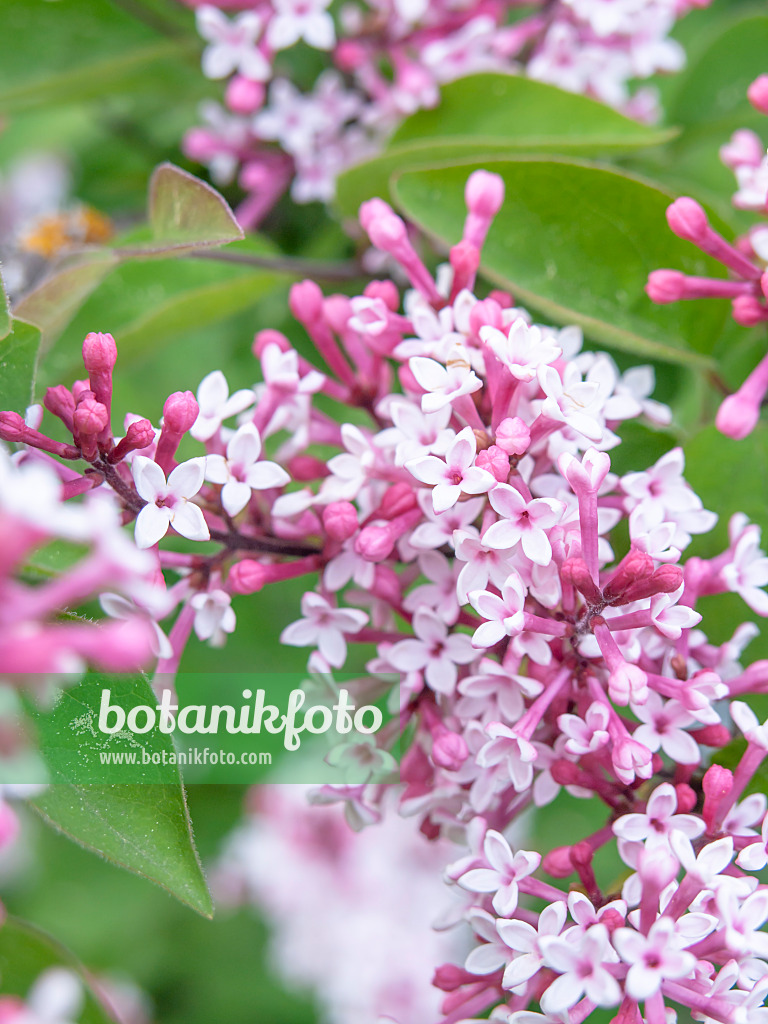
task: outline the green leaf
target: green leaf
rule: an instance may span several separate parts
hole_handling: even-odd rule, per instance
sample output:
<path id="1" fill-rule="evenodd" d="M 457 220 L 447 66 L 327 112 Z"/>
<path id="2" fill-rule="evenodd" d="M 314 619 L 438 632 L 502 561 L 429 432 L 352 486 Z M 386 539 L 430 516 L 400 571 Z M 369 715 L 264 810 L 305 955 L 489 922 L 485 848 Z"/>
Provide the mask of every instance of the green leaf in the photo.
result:
<path id="1" fill-rule="evenodd" d="M 67 325 L 83 303 L 115 265 L 116 259 L 109 250 L 94 250 L 69 259 L 54 270 L 32 291 L 27 294 L 16 306 L 15 312 L 37 326 L 42 334 L 42 350 L 48 350 Z"/>
<path id="2" fill-rule="evenodd" d="M 519 152 L 590 156 L 657 145 L 675 136 L 675 129 L 651 129 L 592 99 L 567 92 L 552 85 L 512 75 L 482 74 L 443 86 L 439 107 L 414 114 L 399 127 L 384 153 L 345 172 L 339 179 L 337 204 L 344 215 L 355 216 L 361 202 L 374 196 L 389 197 L 390 179 L 395 172 L 428 166 L 498 158 Z"/>
<path id="3" fill-rule="evenodd" d="M 45 714 L 38 709 L 32 713 L 41 751 L 53 783 L 30 803 L 52 827 L 113 863 L 154 882 L 205 917 L 212 917 L 213 907 L 193 841 L 185 794 L 176 767 L 149 765 L 145 771 L 145 784 L 82 784 L 84 767 L 83 747 L 88 747 L 88 764 L 98 764 L 98 751 L 114 749 L 114 738 L 95 729 L 103 687 L 112 689 L 113 703 L 156 705 L 156 697 L 143 677 L 111 677 L 90 672 L 80 684 L 64 691 L 53 710 Z M 155 731 L 134 739 L 152 754 L 173 751 L 170 737 Z M 76 720 L 77 728 L 69 727 Z"/>
<path id="4" fill-rule="evenodd" d="M 12 329 L 10 305 L 3 284 L 2 276 L 0 276 L 0 340 L 5 339 Z"/>
<path id="5" fill-rule="evenodd" d="M 200 49 L 194 40 L 173 40 L 142 46 L 107 59 L 97 60 L 82 66 L 0 90 L 0 111 L 5 114 L 13 114 L 39 107 L 48 108 L 65 104 L 88 101 L 127 91 L 134 95 L 147 80 L 147 70 L 157 65 L 166 65 L 170 61 L 188 56 Z"/>
<path id="6" fill-rule="evenodd" d="M 392 136 L 393 145 L 420 139 L 450 136 L 476 136 L 517 141 L 527 139 L 534 147 L 540 142 L 546 146 L 568 144 L 592 151 L 654 145 L 670 137 L 675 132 L 643 125 L 593 99 L 563 90 L 555 86 L 516 75 L 478 74 L 444 85 L 438 106 L 420 111 L 404 121 Z"/>
<path id="7" fill-rule="evenodd" d="M 115 266 L 85 302 L 44 360 L 39 377 L 46 385 L 69 380 L 82 372 L 78 346 L 88 330 L 105 330 L 113 334 L 118 344 L 118 369 L 115 376 L 115 399 L 119 406 L 127 376 L 135 369 L 142 408 L 147 410 L 146 367 L 151 364 L 154 384 L 151 400 L 166 386 L 173 390 L 183 387 L 196 388 L 201 377 L 210 369 L 210 335 L 204 336 L 205 329 L 229 321 L 273 293 L 277 296 L 290 277 L 219 260 L 167 258 L 148 261 L 130 260 Z M 217 361 L 221 362 L 231 344 L 219 328 Z M 192 356 L 196 337 L 202 337 L 201 359 Z M 237 370 L 249 372 L 248 359 L 244 356 L 245 366 Z M 248 250 L 254 252 L 257 246 L 249 239 Z M 170 374 L 165 374 L 166 351 Z M 241 332 L 235 341 L 239 347 L 243 336 Z"/>
<path id="8" fill-rule="evenodd" d="M 720 553 L 728 544 L 727 528 L 730 517 L 737 512 L 743 512 L 763 529 L 764 540 L 768 542 L 768 424 L 762 422 L 749 436 L 738 442 L 722 435 L 714 426 L 708 426 L 693 437 L 684 447 L 686 462 L 686 479 L 701 498 L 705 507 L 718 512 L 719 520 L 716 529 L 702 538 L 695 538 L 692 550 L 697 554 L 712 557 Z"/>
<path id="9" fill-rule="evenodd" d="M 36 326 L 19 319 L 14 319 L 11 323 L 11 331 L 0 342 L 0 409 L 23 414 L 32 401 L 38 353 L 40 346 L 40 332 Z"/>
<path id="10" fill-rule="evenodd" d="M 79 963 L 66 949 L 45 933 L 32 925 L 15 917 L 8 917 L 0 929 L 0 973 L 3 993 L 15 995 L 24 998 L 41 973 L 51 968 L 67 968 L 76 975 L 82 983 L 85 1003 L 82 1013 L 78 1018 L 79 1024 L 113 1024 L 113 1018 L 102 1005 L 90 986 L 87 976 Z"/>
<path id="11" fill-rule="evenodd" d="M 713 365 L 708 354 L 726 317 L 725 303 L 681 303 L 658 307 L 645 296 L 644 287 L 650 270 L 670 266 L 696 275 L 719 276 L 720 265 L 669 233 L 664 215 L 671 196 L 643 180 L 603 166 L 557 158 L 521 157 L 484 165 L 504 178 L 507 198 L 491 229 L 483 252 L 482 269 L 491 282 L 511 290 L 517 300 L 558 324 L 579 324 L 591 340 L 645 358 L 702 367 Z M 464 187 L 474 165 L 406 171 L 394 180 L 394 198 L 406 216 L 446 246 L 460 239 L 465 216 Z"/>
<path id="12" fill-rule="evenodd" d="M 152 237 L 151 241 L 119 248 L 115 251 L 120 257 L 163 255 L 173 252 L 177 255 L 207 247 L 221 245 L 244 238 L 244 234 L 226 201 L 210 185 L 170 163 L 165 163 L 156 168 L 150 181 L 149 192 L 149 223 Z"/>
<path id="13" fill-rule="evenodd" d="M 758 75 L 765 72 L 768 46 L 768 15 L 761 13 L 746 17 L 727 9 L 726 14 L 691 46 L 686 69 L 674 80 L 667 106 L 669 120 L 689 126 L 700 125 L 708 132 L 736 129 L 744 118 L 751 123 L 764 124 L 764 117 L 752 108 L 746 96 L 747 88 Z"/>

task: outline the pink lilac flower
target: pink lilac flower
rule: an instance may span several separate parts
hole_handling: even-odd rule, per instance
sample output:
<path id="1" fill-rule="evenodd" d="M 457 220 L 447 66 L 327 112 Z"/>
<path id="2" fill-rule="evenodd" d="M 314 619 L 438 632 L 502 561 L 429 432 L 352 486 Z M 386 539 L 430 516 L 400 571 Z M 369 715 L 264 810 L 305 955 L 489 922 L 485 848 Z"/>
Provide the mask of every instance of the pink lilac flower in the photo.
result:
<path id="1" fill-rule="evenodd" d="M 0 436 L 16 453 L 0 459 L 0 665 L 5 673 L 83 667 L 152 667 L 157 627 L 174 614 L 159 672 L 172 678 L 192 634 L 218 645 L 236 624 L 234 603 L 291 578 L 302 584 L 301 619 L 281 623 L 283 644 L 307 648 L 309 668 L 331 690 L 335 671 L 363 661 L 367 670 L 349 684 L 354 697 L 382 699 L 394 717 L 365 744 L 338 750 L 339 764 L 362 759 L 390 767 L 397 729 L 405 736 L 398 784 L 323 785 L 312 799 L 337 804 L 353 828 L 367 828 L 400 811 L 426 840 L 458 847 L 445 877 L 458 899 L 449 923 L 468 922 L 472 948 L 492 944 L 492 952 L 435 965 L 443 1024 L 539 1012 L 585 1022 L 598 1006 L 610 1007 L 621 1024 L 664 1024 L 668 1009 L 735 1024 L 768 962 L 766 887 L 748 866 L 761 861 L 755 827 L 766 811 L 744 796 L 768 753 L 766 728 L 746 702 L 768 688 L 768 665 L 748 657 L 755 629 L 743 626 L 719 644 L 710 643 L 707 596 L 734 590 L 761 612 L 763 555 L 755 529 L 737 517 L 726 549 L 710 558 L 686 556 L 694 534 L 710 531 L 716 521 L 686 481 L 680 449 L 619 478 L 611 469 L 612 452 L 621 442 L 620 374 L 601 354 L 585 352 L 580 334 L 537 327 L 547 353 L 529 380 L 515 378 L 482 340 L 480 330 L 529 319 L 504 292 L 474 295 L 474 277 L 455 289 L 454 265 L 433 276 L 411 242 L 406 225 L 385 202 L 370 201 L 361 216 L 370 237 L 397 262 L 410 286 L 402 303 L 393 281 L 370 282 L 361 298 L 382 298 L 386 330 L 360 329 L 360 305 L 306 281 L 293 286 L 289 303 L 318 355 L 305 357 L 279 332 L 259 331 L 253 349 L 268 380 L 230 404 L 228 383 L 213 373 L 199 396 L 177 391 L 165 401 L 161 428 L 134 416 L 117 439 L 111 429 L 112 374 L 118 350 L 109 335 L 89 334 L 83 348 L 88 379 L 48 390 L 44 407 L 65 429 L 66 443 L 50 437 L 39 414 L 0 413 Z M 513 851 L 515 830 L 528 807 L 588 798 L 606 817 L 579 830 L 565 814 L 559 847 Z M 264 439 L 288 478 L 274 474 L 232 517 L 222 501 L 225 485 L 203 480 L 206 458 L 241 482 L 232 435 L 264 466 L 254 439 Z M 90 554 L 61 578 L 31 587 L 24 577 L 25 560 L 54 535 L 84 540 Z M 501 179 L 476 171 L 468 181 L 463 247 L 481 245 L 503 193 Z M 138 610 L 129 622 L 60 623 L 56 614 L 106 592 L 117 592 Z M 443 368 L 439 413 L 424 412 L 418 359 Z M 158 538 L 181 508 L 211 546 Z M 129 532 L 149 509 L 152 553 L 138 549 Z M 717 763 L 717 751 L 743 734 L 733 770 Z M 615 889 L 615 862 L 618 856 L 629 870 L 620 898 Z M 306 894 L 289 871 L 297 920 Z M 477 961 L 490 971 L 476 976 L 461 964 Z M 167 596 L 165 603 L 147 599 L 148 584 Z M 203 405 L 205 438 L 193 447 Z M 193 457 L 177 464 L 181 444 Z"/>
<path id="2" fill-rule="evenodd" d="M 199 0 L 182 0 L 197 9 L 198 30 L 206 42 L 202 60 L 203 74 L 212 79 L 228 78 L 224 110 L 213 111 L 210 100 L 200 109 L 206 126 L 189 130 L 184 142 L 187 155 L 208 165 L 213 175 L 235 177 L 247 195 L 237 211 L 242 224 L 253 228 L 288 187 L 295 202 L 333 199 L 339 173 L 379 152 L 403 118 L 439 104 L 443 85 L 479 73 L 523 74 L 598 99 L 644 121 L 659 118 L 655 89 L 645 86 L 631 95 L 629 81 L 682 68 L 685 53 L 668 35 L 678 17 L 694 4 L 664 0 L 568 0 L 554 5 L 538 0 L 521 16 L 514 0 L 465 0 L 461 4 L 420 0 L 368 0 L 336 10 L 327 0 L 241 0 L 199 5 Z M 510 350 L 497 356 L 524 376 L 547 354 L 538 342 L 539 328 L 534 326 L 528 339 L 521 325 L 485 325 L 497 332 L 491 347 Z M 286 77 L 282 54 L 297 44 L 308 45 L 319 54 L 317 78 L 302 91 Z M 759 169 L 738 165 L 744 203 L 753 203 L 761 178 Z M 525 353 L 529 343 L 541 349 L 529 361 Z M 479 246 L 485 235 L 472 232 L 467 239 Z M 229 16 L 228 8 L 246 8 Z"/>

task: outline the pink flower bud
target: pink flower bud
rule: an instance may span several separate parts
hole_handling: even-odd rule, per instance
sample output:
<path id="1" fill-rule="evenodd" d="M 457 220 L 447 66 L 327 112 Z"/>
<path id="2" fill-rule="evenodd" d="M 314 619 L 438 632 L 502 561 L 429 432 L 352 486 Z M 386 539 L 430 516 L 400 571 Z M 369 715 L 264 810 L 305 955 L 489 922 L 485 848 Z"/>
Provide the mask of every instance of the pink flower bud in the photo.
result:
<path id="1" fill-rule="evenodd" d="M 19 443 L 23 441 L 25 433 L 27 429 L 24 419 L 20 414 L 10 411 L 4 411 L 0 413 L 0 438 L 5 441 L 13 443 Z"/>
<path id="2" fill-rule="evenodd" d="M 404 221 L 392 211 L 381 212 L 370 218 L 366 230 L 373 245 L 382 250 L 397 256 L 401 251 L 403 244 L 407 242 L 407 228 Z"/>
<path id="3" fill-rule="evenodd" d="M 605 600 L 609 603 L 616 603 L 625 593 L 628 588 L 638 581 L 649 578 L 653 573 L 653 559 L 647 554 L 636 549 L 632 549 L 622 560 L 613 576 L 604 587 L 603 593 Z"/>
<path id="4" fill-rule="evenodd" d="M 698 800 L 697 795 L 690 785 L 682 783 L 675 786 L 678 804 L 677 809 L 677 813 L 689 813 L 693 811 L 697 804 Z"/>
<path id="5" fill-rule="evenodd" d="M 561 576 L 563 581 L 571 584 L 593 605 L 599 604 L 603 596 L 594 581 L 584 560 L 579 557 L 572 557 L 563 562 L 561 569 Z"/>
<path id="6" fill-rule="evenodd" d="M 740 295 L 732 300 L 732 317 L 740 325 L 746 327 L 756 326 L 768 320 L 768 308 L 753 295 Z"/>
<path id="7" fill-rule="evenodd" d="M 336 501 L 325 507 L 322 517 L 324 526 L 327 533 L 333 540 L 343 542 L 352 536 L 358 528 L 358 518 L 357 511 L 354 505 L 347 501 Z"/>
<path id="8" fill-rule="evenodd" d="M 127 428 L 126 434 L 109 454 L 108 461 L 113 464 L 119 462 L 128 454 L 133 451 L 139 451 L 149 446 L 154 440 L 155 432 L 151 422 L 145 419 L 134 420 Z"/>
<path id="9" fill-rule="evenodd" d="M 669 565 L 662 565 L 647 579 L 638 581 L 629 586 L 624 593 L 621 600 L 613 603 L 624 604 L 654 596 L 660 593 L 674 593 L 683 583 L 683 571 L 679 566 Z"/>
<path id="10" fill-rule="evenodd" d="M 60 419 L 71 433 L 73 429 L 73 415 L 75 407 L 75 400 L 73 394 L 63 384 L 47 388 L 43 401 L 45 408 Z"/>
<path id="11" fill-rule="evenodd" d="M 493 445 L 486 449 L 482 450 L 478 455 L 476 459 L 476 467 L 486 470 L 492 474 L 498 482 L 506 482 L 508 478 L 510 467 L 509 458 L 505 451 L 498 445 Z"/>
<path id="12" fill-rule="evenodd" d="M 252 594 L 260 591 L 268 580 L 268 568 L 260 562 L 250 559 L 244 559 L 231 567 L 227 579 L 228 587 L 232 593 L 241 595 Z"/>
<path id="13" fill-rule="evenodd" d="M 555 782 L 562 786 L 575 785 L 583 786 L 585 773 L 576 765 L 570 761 L 563 759 L 558 759 L 553 762 L 550 769 L 550 772 Z M 569 849 L 569 862 L 570 860 L 570 846 Z"/>
<path id="14" fill-rule="evenodd" d="M 359 220 L 362 227 L 366 232 L 369 232 L 369 226 L 376 220 L 390 215 L 395 216 L 394 212 L 387 202 L 379 198 L 373 198 L 362 203 L 359 210 Z"/>
<path id="15" fill-rule="evenodd" d="M 519 417 L 511 417 L 503 420 L 499 425 L 496 431 L 495 444 L 509 455 L 523 455 L 530 445 L 530 430 L 526 423 Z"/>
<path id="16" fill-rule="evenodd" d="M 98 333 L 92 332 L 85 337 L 82 348 L 82 355 L 85 367 L 90 377 L 94 374 L 99 375 L 112 372 L 117 359 L 117 348 L 113 336 L 108 333 Z"/>
<path id="17" fill-rule="evenodd" d="M 398 482 L 388 488 L 376 512 L 377 517 L 391 520 L 417 507 L 417 499 L 413 488 L 408 482 Z"/>
<path id="18" fill-rule="evenodd" d="M 376 562 L 383 561 L 391 554 L 396 539 L 390 526 L 368 526 L 361 531 L 355 542 L 355 552 L 367 561 Z"/>
<path id="19" fill-rule="evenodd" d="M 452 992 L 463 986 L 471 983 L 477 981 L 477 976 L 471 974 L 459 966 L 452 964 L 444 964 L 437 968 L 434 973 L 432 980 L 432 985 L 444 992 Z"/>
<path id="20" fill-rule="evenodd" d="M 562 846 L 555 848 L 547 853 L 542 860 L 542 868 L 551 876 L 557 878 L 565 878 L 572 874 L 574 869 L 571 860 L 571 846 Z"/>
<path id="21" fill-rule="evenodd" d="M 333 53 L 334 62 L 340 70 L 348 73 L 353 72 L 359 68 L 365 63 L 367 56 L 366 48 L 362 44 L 355 40 L 351 39 L 342 39 L 338 43 Z"/>
<path id="22" fill-rule="evenodd" d="M 233 77 L 228 84 L 225 96 L 226 105 L 236 114 L 247 115 L 253 113 L 263 105 L 266 92 L 263 83 L 253 81 L 239 74 Z"/>
<path id="23" fill-rule="evenodd" d="M 194 424 L 199 414 L 199 407 L 194 395 L 189 391 L 174 393 L 167 398 L 163 407 L 163 431 L 170 431 L 180 436 L 188 431 Z"/>
<path id="24" fill-rule="evenodd" d="M 370 590 L 372 594 L 391 605 L 399 605 L 402 599 L 402 586 L 398 574 L 389 566 L 378 564 L 375 567 L 374 583 Z"/>
<path id="25" fill-rule="evenodd" d="M 672 303 L 683 299 L 685 295 L 685 275 L 681 272 L 669 269 L 661 269 L 650 272 L 645 290 L 649 298 L 654 302 L 658 304 Z"/>
<path id="26" fill-rule="evenodd" d="M 755 429 L 760 417 L 760 411 L 759 406 L 746 400 L 741 393 L 737 392 L 726 398 L 721 405 L 716 416 L 715 425 L 722 434 L 733 439 L 740 440 L 748 436 Z"/>
<path id="27" fill-rule="evenodd" d="M 498 175 L 482 170 L 477 170 L 470 175 L 465 186 L 465 200 L 467 208 L 470 212 L 484 218 L 491 219 L 497 214 L 503 203 L 505 190 L 503 179 Z"/>
<path id="28" fill-rule="evenodd" d="M 761 113 L 768 114 L 768 75 L 764 74 L 758 77 L 749 87 L 747 91 L 747 96 L 751 104 Z"/>
<path id="29" fill-rule="evenodd" d="M 323 478 L 331 474 L 326 463 L 314 456 L 308 455 L 296 455 L 288 461 L 286 468 L 292 478 L 297 481 L 302 482 L 311 481 Z"/>
<path id="30" fill-rule="evenodd" d="M 94 437 L 102 432 L 107 426 L 109 422 L 108 412 L 104 405 L 94 399 L 86 399 L 79 403 L 73 415 L 73 421 L 76 435 L 81 438 L 88 437 Z"/>
<path id="31" fill-rule="evenodd" d="M 702 782 L 702 789 L 707 799 L 718 801 L 727 796 L 731 791 L 733 784 L 733 773 L 728 769 L 718 764 L 714 764 L 705 772 Z"/>
<path id="32" fill-rule="evenodd" d="M 289 306 L 294 317 L 303 323 L 313 323 L 323 318 L 323 297 L 321 289 L 314 281 L 304 280 L 293 285 L 290 290 L 289 297 Z"/>
<path id="33" fill-rule="evenodd" d="M 445 728 L 439 730 L 437 737 L 433 739 L 432 752 L 432 759 L 436 765 L 449 771 L 457 771 L 464 763 L 469 755 L 467 744 L 461 736 Z"/>
<path id="34" fill-rule="evenodd" d="M 393 281 L 371 281 L 365 288 L 363 293 L 366 297 L 374 299 L 378 298 L 382 300 L 390 311 L 395 312 L 399 309 L 400 303 L 400 297 L 399 292 Z"/>
<path id="35" fill-rule="evenodd" d="M 705 241 L 710 229 L 706 214 L 702 206 L 692 198 L 682 197 L 671 204 L 667 211 L 667 219 L 670 229 L 679 237 L 698 245 Z"/>

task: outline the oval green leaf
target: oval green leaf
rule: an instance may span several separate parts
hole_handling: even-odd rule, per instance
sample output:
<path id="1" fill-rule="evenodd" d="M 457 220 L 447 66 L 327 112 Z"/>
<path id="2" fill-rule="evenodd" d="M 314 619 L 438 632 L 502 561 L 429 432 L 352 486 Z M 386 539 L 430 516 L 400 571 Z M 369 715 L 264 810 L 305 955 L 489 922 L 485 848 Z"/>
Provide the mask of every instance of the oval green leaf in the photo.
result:
<path id="1" fill-rule="evenodd" d="M 398 128 L 385 152 L 346 171 L 339 179 L 337 205 L 344 216 L 356 216 L 360 203 L 374 196 L 389 196 L 389 180 L 395 172 L 428 166 L 498 158 L 519 152 L 569 155 L 594 156 L 658 145 L 674 137 L 676 130 L 647 127 L 590 98 L 570 93 L 552 85 L 513 75 L 481 74 L 444 86 L 438 108 L 417 112 Z"/>
<path id="2" fill-rule="evenodd" d="M 213 917 L 213 905 L 194 844 L 186 798 L 177 767 L 169 765 L 146 768 L 146 784 L 83 784 L 83 744 L 89 745 L 89 764 L 98 764 L 98 749 L 110 750 L 110 737 L 97 731 L 94 724 L 98 719 L 102 688 L 110 687 L 115 701 L 122 694 L 127 701 L 155 706 L 157 700 L 144 677 L 112 677 L 90 672 L 79 685 L 65 690 L 51 713 L 36 712 L 33 717 L 42 756 L 50 773 L 51 785 L 30 802 L 47 823 L 76 842 L 118 866 L 150 880 L 205 917 Z M 143 746 L 153 754 L 174 751 L 169 736 L 154 732 L 141 737 Z M 73 706 L 82 729 L 61 728 L 74 720 Z M 112 778 L 118 769 L 111 767 Z"/>
<path id="3" fill-rule="evenodd" d="M 645 358 L 704 367 L 712 366 L 709 354 L 728 311 L 724 303 L 681 303 L 658 307 L 647 298 L 644 289 L 649 271 L 668 265 L 696 275 L 719 276 L 719 265 L 670 233 L 664 215 L 672 196 L 642 180 L 610 168 L 558 158 L 521 157 L 513 160 L 484 163 L 505 180 L 506 200 L 491 229 L 483 252 L 482 270 L 490 281 L 511 291 L 519 301 L 558 324 L 579 324 L 591 340 Z M 460 239 L 466 212 L 463 193 L 467 178 L 477 164 L 403 172 L 393 183 L 394 198 L 405 216 L 447 247 Z"/>

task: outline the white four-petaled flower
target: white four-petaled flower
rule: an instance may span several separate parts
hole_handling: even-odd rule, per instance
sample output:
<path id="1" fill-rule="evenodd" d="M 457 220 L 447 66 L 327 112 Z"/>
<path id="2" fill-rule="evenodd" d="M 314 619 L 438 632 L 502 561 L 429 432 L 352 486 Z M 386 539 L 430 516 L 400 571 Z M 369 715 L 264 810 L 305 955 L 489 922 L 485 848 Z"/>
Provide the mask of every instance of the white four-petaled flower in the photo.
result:
<path id="1" fill-rule="evenodd" d="M 137 492 L 147 503 L 138 514 L 135 525 L 135 537 L 138 548 L 149 548 L 164 537 L 170 525 L 179 534 L 191 540 L 204 541 L 210 539 L 210 533 L 201 509 L 191 500 L 199 491 L 204 481 L 205 458 L 196 458 L 180 464 L 170 474 L 167 480 L 163 471 L 157 463 L 143 456 L 135 456 L 132 465 L 133 476 Z"/>
<path id="2" fill-rule="evenodd" d="M 205 458 L 205 476 L 208 481 L 222 486 L 221 501 L 226 512 L 231 516 L 235 516 L 248 504 L 252 491 L 285 486 L 291 480 L 288 474 L 278 463 L 259 459 L 262 448 L 262 442 L 258 431 L 253 424 L 246 424 L 238 429 L 228 443 L 225 456 L 213 454 Z"/>

